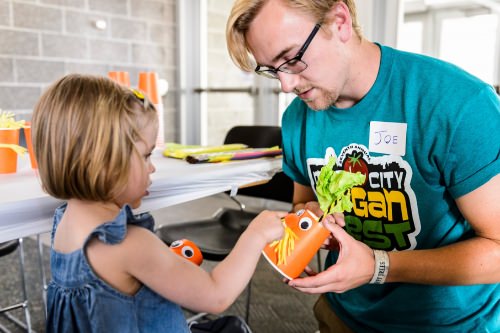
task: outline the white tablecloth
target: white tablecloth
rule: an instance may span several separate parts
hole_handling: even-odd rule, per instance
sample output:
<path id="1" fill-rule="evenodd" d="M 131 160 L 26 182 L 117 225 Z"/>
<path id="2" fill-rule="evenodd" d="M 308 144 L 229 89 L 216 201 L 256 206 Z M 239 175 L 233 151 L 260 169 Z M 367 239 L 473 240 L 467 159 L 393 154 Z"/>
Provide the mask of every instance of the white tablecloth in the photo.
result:
<path id="1" fill-rule="evenodd" d="M 187 162 L 163 157 L 159 151 L 155 151 L 152 158 L 157 170 L 152 176 L 152 184 L 149 195 L 143 199 L 142 205 L 138 208 L 137 212 L 150 211 L 204 197 L 261 181 L 268 180 L 281 169 L 281 158 L 260 159 L 212 164 L 188 164 Z M 50 231 L 54 209 L 63 202 L 49 196 L 42 191 L 36 172 L 32 170 L 25 159 L 21 159 L 17 174 L 0 174 L 0 242 Z"/>

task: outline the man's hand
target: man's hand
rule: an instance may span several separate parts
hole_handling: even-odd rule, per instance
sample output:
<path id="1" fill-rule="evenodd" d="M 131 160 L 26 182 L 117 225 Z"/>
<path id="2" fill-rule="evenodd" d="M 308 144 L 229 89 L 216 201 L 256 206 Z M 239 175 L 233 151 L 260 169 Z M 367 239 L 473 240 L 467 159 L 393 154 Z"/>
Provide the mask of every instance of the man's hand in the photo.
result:
<path id="1" fill-rule="evenodd" d="M 313 294 L 317 294 L 329 292 L 341 293 L 365 284 L 369 282 L 373 276 L 375 267 L 373 250 L 363 243 L 356 240 L 351 236 L 336 223 L 331 223 L 328 218 L 324 223 L 325 227 L 330 230 L 334 239 L 339 244 L 339 256 L 336 263 L 323 272 L 317 273 L 308 268 L 306 270 L 308 277 L 294 279 L 288 282 L 289 285 L 302 292 Z"/>
<path id="2" fill-rule="evenodd" d="M 345 225 L 345 221 L 343 213 L 333 213 L 335 214 L 324 216 L 322 222 L 325 224 L 336 224 L 342 227 L 346 226 Z M 312 212 L 318 216 L 323 216 L 323 211 L 321 210 L 317 201 L 310 201 L 305 204 L 303 208 Z M 331 235 L 325 240 L 322 246 L 323 249 L 332 250 L 338 250 L 339 248 L 337 240 Z"/>

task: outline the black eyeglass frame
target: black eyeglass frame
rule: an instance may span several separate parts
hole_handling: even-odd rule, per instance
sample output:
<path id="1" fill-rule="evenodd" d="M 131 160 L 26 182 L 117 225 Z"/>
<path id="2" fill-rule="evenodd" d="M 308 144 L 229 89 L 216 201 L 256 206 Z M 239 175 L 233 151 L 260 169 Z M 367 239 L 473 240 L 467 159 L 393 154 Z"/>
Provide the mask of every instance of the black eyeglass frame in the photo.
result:
<path id="1" fill-rule="evenodd" d="M 257 65 L 254 71 L 257 74 L 270 78 L 279 79 L 278 72 L 282 72 L 290 74 L 298 74 L 304 71 L 309 66 L 302 59 L 303 56 L 308 47 L 317 33 L 321 26 L 321 24 L 317 23 L 309 35 L 305 42 L 294 57 L 284 62 L 276 68 L 271 67 L 269 66 L 265 66 Z M 287 71 L 282 69 L 287 65 L 293 62 L 300 62 L 304 64 L 304 68 L 298 71 Z"/>

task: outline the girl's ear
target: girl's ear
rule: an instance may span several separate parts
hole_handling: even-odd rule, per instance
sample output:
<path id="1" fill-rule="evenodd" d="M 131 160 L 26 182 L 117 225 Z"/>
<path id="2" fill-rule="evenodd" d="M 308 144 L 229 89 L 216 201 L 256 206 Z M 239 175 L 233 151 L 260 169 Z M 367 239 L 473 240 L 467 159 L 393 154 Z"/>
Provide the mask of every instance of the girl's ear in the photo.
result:
<path id="1" fill-rule="evenodd" d="M 334 37 L 337 36 L 344 43 L 350 40 L 353 32 L 352 21 L 349 9 L 343 1 L 339 1 L 335 3 L 325 16 L 323 24 L 324 26 L 328 26 Z"/>

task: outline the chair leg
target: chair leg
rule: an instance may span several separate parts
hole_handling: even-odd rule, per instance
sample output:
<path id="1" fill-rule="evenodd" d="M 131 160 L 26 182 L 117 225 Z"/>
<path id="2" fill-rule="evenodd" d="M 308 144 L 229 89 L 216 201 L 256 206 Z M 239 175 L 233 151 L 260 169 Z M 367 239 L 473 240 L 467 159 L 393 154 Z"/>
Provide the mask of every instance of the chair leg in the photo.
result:
<path id="1" fill-rule="evenodd" d="M 202 313 L 198 313 L 186 319 L 188 325 L 192 323 L 196 322 L 200 319 L 208 315 L 208 313 L 204 312 L 200 312 Z"/>
<path id="2" fill-rule="evenodd" d="M 249 325 L 250 311 L 251 292 L 251 284 L 252 280 L 250 280 L 247 287 L 246 307 L 245 320 L 248 325 Z"/>
<path id="3" fill-rule="evenodd" d="M 33 332 L 26 324 L 16 317 L 9 313 L 4 313 L 4 316 L 7 318 L 16 325 L 18 326 L 27 332 Z M 6 331 L 5 328 L 4 331 Z"/>
<path id="4" fill-rule="evenodd" d="M 11 333 L 11 331 L 7 329 L 4 325 L 0 324 L 0 332 L 7 333 Z"/>
<path id="5" fill-rule="evenodd" d="M 237 203 L 241 211 L 244 211 L 246 207 L 244 203 L 240 202 L 235 196 L 230 196 L 230 200 L 231 199 L 236 203 Z"/>
<path id="6" fill-rule="evenodd" d="M 38 251 L 39 261 L 39 265 L 41 277 L 42 287 L 42 296 L 44 311 L 44 315 L 46 321 L 47 318 L 47 282 L 45 268 L 43 261 L 43 246 L 40 235 L 39 233 L 37 236 Z"/>
<path id="7" fill-rule="evenodd" d="M 23 240 L 21 237 L 19 240 L 20 259 L 21 281 L 22 285 L 23 301 L 23 307 L 25 315 L 26 323 L 26 328 L 28 332 L 32 332 L 31 321 L 29 307 L 29 303 L 27 294 L 26 281 L 24 256 L 24 249 Z"/>
<path id="8" fill-rule="evenodd" d="M 23 238 L 19 238 L 17 241 L 17 247 L 19 251 L 19 263 L 20 275 L 21 291 L 23 300 L 19 303 L 5 307 L 0 309 L 0 313 L 2 314 L 13 323 L 26 331 L 30 333 L 33 332 L 31 325 L 31 321 L 29 307 L 29 303 L 27 291 L 26 282 L 25 261 Z M 20 320 L 8 312 L 17 309 L 21 308 L 24 310 L 25 322 Z M 0 325 L 0 331 L 5 332 L 10 332 L 5 326 Z"/>

